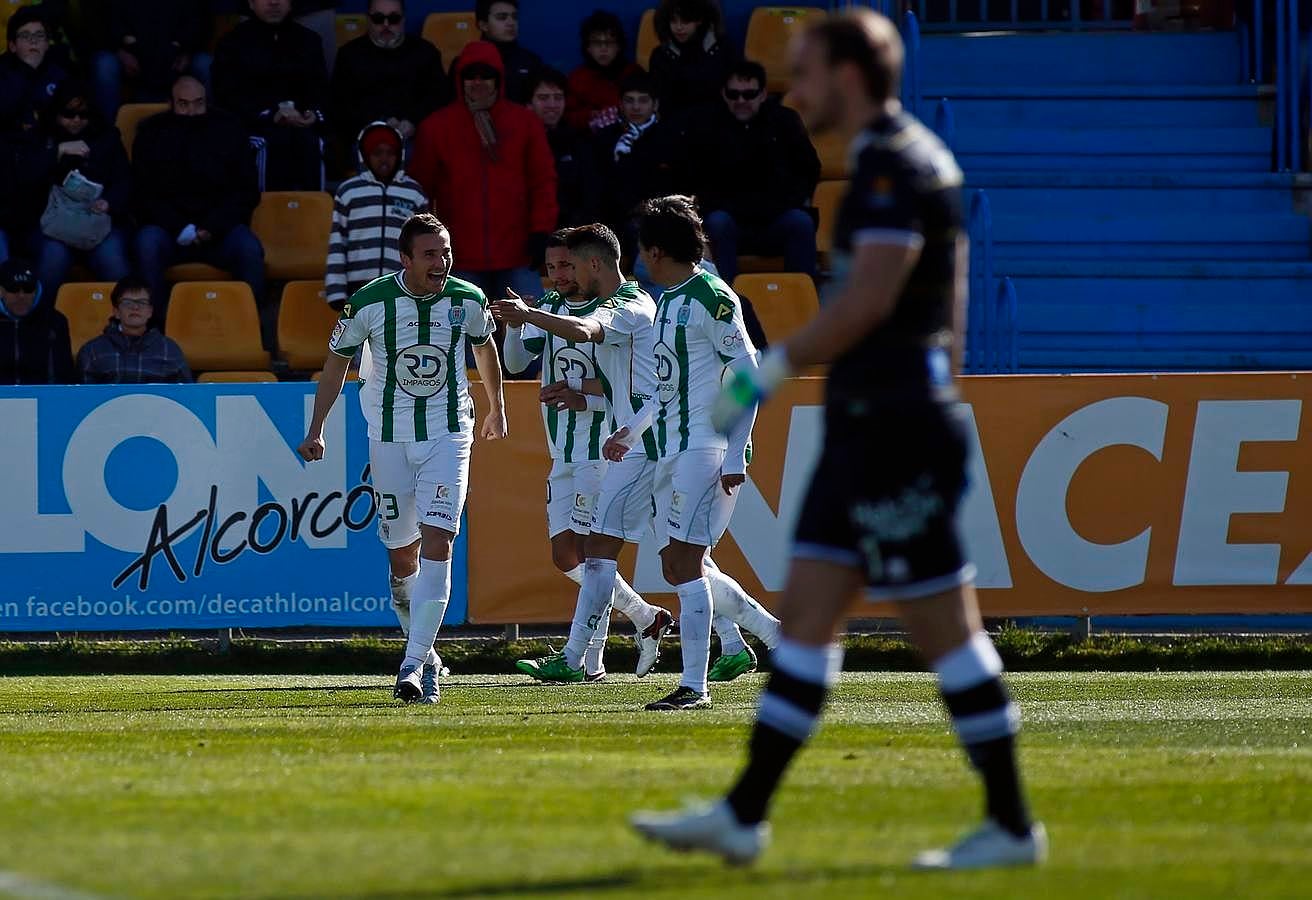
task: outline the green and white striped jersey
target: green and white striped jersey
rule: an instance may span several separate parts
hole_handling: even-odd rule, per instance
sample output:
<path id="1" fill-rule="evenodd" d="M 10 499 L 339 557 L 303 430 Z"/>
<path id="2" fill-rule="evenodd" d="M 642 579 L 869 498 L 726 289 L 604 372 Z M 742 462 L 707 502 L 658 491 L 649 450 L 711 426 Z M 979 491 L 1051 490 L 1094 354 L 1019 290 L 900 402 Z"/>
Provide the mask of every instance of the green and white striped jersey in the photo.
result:
<path id="1" fill-rule="evenodd" d="M 465 343 L 484 345 L 495 329 L 484 294 L 476 285 L 451 277 L 440 294 L 414 295 L 405 285 L 402 271 L 376 279 L 358 290 L 345 305 L 328 345 L 333 353 L 350 358 L 366 342 L 371 359 L 369 371 L 362 372 L 361 403 L 371 439 L 387 442 L 427 441 L 443 434 L 473 430 L 474 413 L 465 363 Z"/>
<path id="2" fill-rule="evenodd" d="M 611 429 L 628 424 L 644 406 L 653 402 L 656 390 L 656 377 L 654 352 L 655 332 L 653 327 L 656 305 L 648 294 L 635 282 L 625 282 L 590 315 L 603 324 L 604 339 L 595 349 L 599 376 L 611 415 Z M 657 450 L 652 430 L 645 430 L 641 444 L 635 443 L 630 455 L 644 454 L 651 460 L 657 459 Z"/>
<path id="3" fill-rule="evenodd" d="M 608 426 L 610 417 L 603 411 L 558 410 L 552 406 L 543 404 L 543 415 L 548 444 L 553 458 L 568 463 L 602 460 L 601 447 L 609 433 Z M 596 355 L 597 345 L 591 342 L 578 343 L 567 340 L 529 324 L 522 327 L 522 340 L 528 353 L 543 358 L 541 378 L 543 387 L 575 377 L 584 380 L 597 379 L 599 375 Z M 584 317 L 593 313 L 606 301 L 600 298 L 578 304 L 571 304 L 557 292 L 551 291 L 542 297 L 536 307 L 554 315 Z"/>
<path id="4" fill-rule="evenodd" d="M 686 450 L 707 448 L 728 449 L 728 440 L 711 425 L 711 409 L 719 393 L 725 367 L 733 361 L 751 356 L 756 352 L 746 329 L 739 298 L 723 280 L 699 267 L 689 280 L 664 292 L 657 306 L 655 350 L 658 406 L 652 428 L 661 458 Z"/>

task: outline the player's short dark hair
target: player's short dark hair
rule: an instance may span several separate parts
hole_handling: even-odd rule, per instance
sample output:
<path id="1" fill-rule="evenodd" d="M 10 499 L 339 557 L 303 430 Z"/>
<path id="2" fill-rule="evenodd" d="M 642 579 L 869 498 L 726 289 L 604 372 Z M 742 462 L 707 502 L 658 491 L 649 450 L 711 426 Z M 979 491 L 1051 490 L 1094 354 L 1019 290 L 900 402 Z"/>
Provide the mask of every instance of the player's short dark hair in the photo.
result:
<path id="1" fill-rule="evenodd" d="M 150 286 L 143 277 L 133 274 L 129 274 L 118 281 L 112 289 L 110 297 L 112 307 L 117 308 L 125 294 L 143 292 L 150 298 L 151 294 Z"/>
<path id="2" fill-rule="evenodd" d="M 605 224 L 596 223 L 571 229 L 566 240 L 566 245 L 571 253 L 584 257 L 600 257 L 610 262 L 618 263 L 621 255 L 620 243 L 614 232 Z"/>
<path id="3" fill-rule="evenodd" d="M 490 15 L 491 7 L 496 3 L 506 3 L 519 10 L 519 0 L 476 0 L 475 7 L 475 15 L 476 21 L 487 21 Z"/>
<path id="4" fill-rule="evenodd" d="M 672 195 L 649 200 L 641 207 L 639 221 L 639 241 L 643 248 L 658 248 L 666 255 L 679 262 L 694 264 L 701 261 L 707 241 L 701 217 L 694 197 L 682 195 Z"/>
<path id="5" fill-rule="evenodd" d="M 413 252 L 413 247 L 416 237 L 426 234 L 438 234 L 448 230 L 446 225 L 431 213 L 418 213 L 410 217 L 404 224 L 401 229 L 398 242 L 401 254 L 411 258 Z"/>
<path id="6" fill-rule="evenodd" d="M 547 249 L 567 248 L 569 238 L 574 229 L 568 227 L 558 229 L 549 234 L 546 244 Z"/>
<path id="7" fill-rule="evenodd" d="M 760 63 L 752 60 L 740 59 L 730 66 L 721 85 L 726 86 L 731 79 L 737 79 L 743 81 L 756 81 L 763 90 L 767 85 L 767 75 L 765 67 Z"/>
<path id="8" fill-rule="evenodd" d="M 563 92 L 568 93 L 568 79 L 562 72 L 557 69 L 547 66 L 538 66 L 531 72 L 527 84 L 527 95 L 531 98 L 541 86 L 545 84 L 557 87 Z"/>
<path id="9" fill-rule="evenodd" d="M 880 104 L 898 95 L 904 57 L 904 46 L 896 26 L 887 18 L 865 8 L 855 8 L 825 18 L 807 29 L 807 36 L 822 43 L 825 48 L 827 62 L 832 68 L 844 63 L 853 63 L 861 71 L 869 98 Z"/>
<path id="10" fill-rule="evenodd" d="M 654 78 L 646 71 L 639 68 L 622 78 L 619 85 L 619 92 L 621 97 L 628 93 L 641 93 L 649 95 L 655 99 L 660 99 Z"/>

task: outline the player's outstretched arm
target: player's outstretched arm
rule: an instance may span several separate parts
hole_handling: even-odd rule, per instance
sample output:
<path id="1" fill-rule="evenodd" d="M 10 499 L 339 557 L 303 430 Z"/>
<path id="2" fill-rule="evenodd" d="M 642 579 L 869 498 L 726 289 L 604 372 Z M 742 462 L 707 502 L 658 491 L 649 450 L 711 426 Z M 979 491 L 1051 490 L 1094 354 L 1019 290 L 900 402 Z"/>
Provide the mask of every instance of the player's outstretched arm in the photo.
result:
<path id="1" fill-rule="evenodd" d="M 472 346 L 477 370 L 482 381 L 489 405 L 489 412 L 484 421 L 480 434 L 485 440 L 497 440 L 507 437 L 508 427 L 504 404 L 501 365 L 495 341 L 490 339 L 481 344 Z"/>
<path id="2" fill-rule="evenodd" d="M 514 374 L 519 374 L 526 370 L 538 354 L 532 353 L 525 345 L 523 337 L 522 326 L 507 326 L 504 345 L 506 370 Z"/>
<path id="3" fill-rule="evenodd" d="M 323 459 L 325 448 L 323 437 L 323 426 L 344 386 L 351 358 L 330 351 L 327 356 L 316 392 L 311 421 L 306 437 L 298 449 L 299 455 L 308 462 Z"/>
<path id="4" fill-rule="evenodd" d="M 577 343 L 600 343 L 604 337 L 604 330 L 600 322 L 593 319 L 557 315 L 530 306 L 512 290 L 507 289 L 507 298 L 491 301 L 490 309 L 494 319 L 509 326 L 531 324 L 563 339 Z"/>

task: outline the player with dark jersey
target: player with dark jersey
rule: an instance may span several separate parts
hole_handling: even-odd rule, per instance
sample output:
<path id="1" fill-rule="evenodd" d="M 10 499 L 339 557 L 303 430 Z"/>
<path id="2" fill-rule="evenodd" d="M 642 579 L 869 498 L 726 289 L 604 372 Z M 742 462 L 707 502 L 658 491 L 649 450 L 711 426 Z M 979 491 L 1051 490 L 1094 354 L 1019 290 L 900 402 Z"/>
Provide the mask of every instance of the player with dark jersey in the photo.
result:
<path id="1" fill-rule="evenodd" d="M 679 849 L 704 849 L 738 863 L 754 860 L 769 838 L 765 812 L 788 765 L 812 732 L 842 665 L 836 635 L 852 599 L 861 593 L 895 602 L 906 628 L 934 672 L 959 739 L 986 788 L 986 821 L 956 845 L 918 855 L 917 868 L 954 869 L 1040 863 L 1046 855 L 1046 832 L 1028 816 L 1016 764 L 1015 741 L 1020 716 L 1001 679 L 1002 662 L 983 628 L 973 584 L 974 568 L 966 561 L 955 515 L 965 486 L 967 441 L 952 375 L 960 355 L 968 249 L 962 221 L 961 173 L 950 151 L 896 101 L 904 49 L 894 24 L 866 9 L 832 15 L 807 31 L 794 47 L 792 96 L 811 130 L 853 133 L 854 174 L 837 216 L 834 240 L 834 281 L 819 315 L 785 344 L 772 347 L 758 369 L 740 372 L 723 390 L 715 411 L 718 427 L 728 427 L 796 370 L 832 362 L 825 400 L 825 444 L 796 528 L 793 558 L 781 612 L 784 639 L 772 654 L 773 670 L 759 705 L 746 768 L 726 797 L 716 804 L 673 814 L 638 814 L 633 821 L 640 833 Z"/>

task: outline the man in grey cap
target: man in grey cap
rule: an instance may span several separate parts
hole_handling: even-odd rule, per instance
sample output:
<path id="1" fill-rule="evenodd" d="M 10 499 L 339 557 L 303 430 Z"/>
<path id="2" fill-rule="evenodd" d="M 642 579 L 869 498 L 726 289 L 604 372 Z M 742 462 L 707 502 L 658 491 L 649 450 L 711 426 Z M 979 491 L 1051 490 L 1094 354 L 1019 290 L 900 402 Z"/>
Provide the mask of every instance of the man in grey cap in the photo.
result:
<path id="1" fill-rule="evenodd" d="M 19 259 L 9 259 L 0 265 L 0 384 L 68 384 L 76 381 L 70 343 L 69 327 L 66 317 L 54 308 L 52 299 L 43 298 L 41 287 L 30 264 Z"/>

